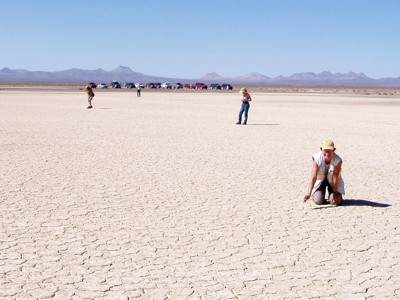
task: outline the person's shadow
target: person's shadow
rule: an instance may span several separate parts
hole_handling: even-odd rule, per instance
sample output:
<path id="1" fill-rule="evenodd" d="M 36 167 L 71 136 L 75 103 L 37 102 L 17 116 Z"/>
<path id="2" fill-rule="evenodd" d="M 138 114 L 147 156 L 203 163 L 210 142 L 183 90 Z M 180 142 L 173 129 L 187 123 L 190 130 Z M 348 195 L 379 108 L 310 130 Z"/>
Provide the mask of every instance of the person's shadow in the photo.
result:
<path id="1" fill-rule="evenodd" d="M 371 201 L 360 199 L 343 199 L 342 203 L 340 204 L 343 206 L 362 206 L 379 207 L 383 208 L 386 207 L 390 207 L 391 205 L 389 204 Z"/>
<path id="2" fill-rule="evenodd" d="M 252 123 L 254 124 L 249 123 L 249 124 L 246 125 L 255 126 L 277 126 L 281 124 L 271 123 Z"/>
<path id="3" fill-rule="evenodd" d="M 338 207 L 347 206 L 365 206 L 383 208 L 390 207 L 391 205 L 389 204 L 371 201 L 359 199 L 343 199 L 341 204 L 339 206 L 335 206 L 328 203 L 326 204 L 315 206 L 314 209 L 322 209 Z"/>

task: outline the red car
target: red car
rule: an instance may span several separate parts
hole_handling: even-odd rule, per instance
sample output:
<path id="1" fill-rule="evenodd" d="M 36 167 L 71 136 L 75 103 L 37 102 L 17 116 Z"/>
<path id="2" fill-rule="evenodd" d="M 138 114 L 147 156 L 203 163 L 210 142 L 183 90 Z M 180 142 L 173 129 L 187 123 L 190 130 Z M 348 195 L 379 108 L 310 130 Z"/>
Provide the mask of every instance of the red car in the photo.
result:
<path id="1" fill-rule="evenodd" d="M 187 83 L 185 85 L 184 83 L 184 88 L 187 89 L 195 89 L 196 88 L 195 85 Z"/>
<path id="2" fill-rule="evenodd" d="M 91 82 L 86 85 L 92 88 L 97 88 L 97 84 L 93 83 L 95 82 Z"/>
<path id="3" fill-rule="evenodd" d="M 203 83 L 196 83 L 195 86 L 196 89 L 202 89 L 200 90 L 208 89 L 208 86 Z"/>

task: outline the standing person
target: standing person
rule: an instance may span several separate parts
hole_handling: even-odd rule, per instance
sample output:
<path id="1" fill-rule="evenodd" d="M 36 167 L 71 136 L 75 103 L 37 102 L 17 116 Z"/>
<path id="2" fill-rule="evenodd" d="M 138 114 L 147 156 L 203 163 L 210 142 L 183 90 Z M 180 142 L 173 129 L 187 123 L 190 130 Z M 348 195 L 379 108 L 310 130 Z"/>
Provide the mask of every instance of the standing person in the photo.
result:
<path id="1" fill-rule="evenodd" d="M 252 101 L 252 99 L 250 95 L 247 91 L 247 89 L 243 87 L 240 91 L 241 94 L 242 92 L 242 105 L 239 114 L 238 118 L 238 122 L 235 124 L 241 124 L 243 112 L 244 114 L 244 120 L 243 125 L 247 125 L 248 113 L 250 107 L 250 103 L 248 102 Z"/>
<path id="2" fill-rule="evenodd" d="M 137 97 L 141 97 L 141 91 L 140 84 L 137 84 Z"/>
<path id="3" fill-rule="evenodd" d="M 312 156 L 313 162 L 310 184 L 307 193 L 304 197 L 304 202 L 306 202 L 311 196 L 315 204 L 319 205 L 327 203 L 325 199 L 326 190 L 328 190 L 328 202 L 335 205 L 340 205 L 343 199 L 342 197 L 345 193 L 344 188 L 344 183 L 341 174 L 342 158 L 333 152 L 336 150 L 333 140 L 323 140 L 320 149 L 321 151 Z"/>
<path id="4" fill-rule="evenodd" d="M 88 95 L 88 102 L 89 106 L 86 108 L 89 109 L 93 108 L 92 105 L 92 99 L 93 99 L 95 95 L 91 87 L 89 86 L 87 86 L 86 89 L 86 91 Z"/>

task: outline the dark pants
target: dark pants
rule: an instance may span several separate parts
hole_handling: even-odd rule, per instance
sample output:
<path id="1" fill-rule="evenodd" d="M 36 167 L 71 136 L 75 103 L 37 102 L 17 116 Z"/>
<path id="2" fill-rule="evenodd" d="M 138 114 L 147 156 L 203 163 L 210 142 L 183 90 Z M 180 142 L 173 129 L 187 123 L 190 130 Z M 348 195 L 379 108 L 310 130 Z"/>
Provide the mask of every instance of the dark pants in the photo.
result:
<path id="1" fill-rule="evenodd" d="M 248 117 L 248 113 L 250 106 L 249 102 L 243 102 L 241 108 L 240 113 L 239 111 L 238 123 L 241 123 L 242 120 L 242 116 L 244 112 L 244 124 L 248 123 L 247 122 Z"/>
<path id="2" fill-rule="evenodd" d="M 314 203 L 318 205 L 330 203 L 332 203 L 332 197 L 333 189 L 332 187 L 327 180 L 324 180 L 319 187 L 314 193 L 312 196 Z M 328 201 L 325 200 L 326 191 L 328 191 Z"/>

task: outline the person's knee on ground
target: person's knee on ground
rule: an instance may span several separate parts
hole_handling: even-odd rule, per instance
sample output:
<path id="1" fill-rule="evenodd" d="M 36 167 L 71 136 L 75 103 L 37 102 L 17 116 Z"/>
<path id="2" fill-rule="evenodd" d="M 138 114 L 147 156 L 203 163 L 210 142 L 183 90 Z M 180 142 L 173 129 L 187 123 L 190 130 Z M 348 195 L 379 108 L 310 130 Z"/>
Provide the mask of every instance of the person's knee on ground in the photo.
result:
<path id="1" fill-rule="evenodd" d="M 325 202 L 326 204 L 325 199 L 325 193 L 322 192 L 317 190 L 312 196 L 312 198 L 315 204 L 320 205 L 324 204 Z"/>

